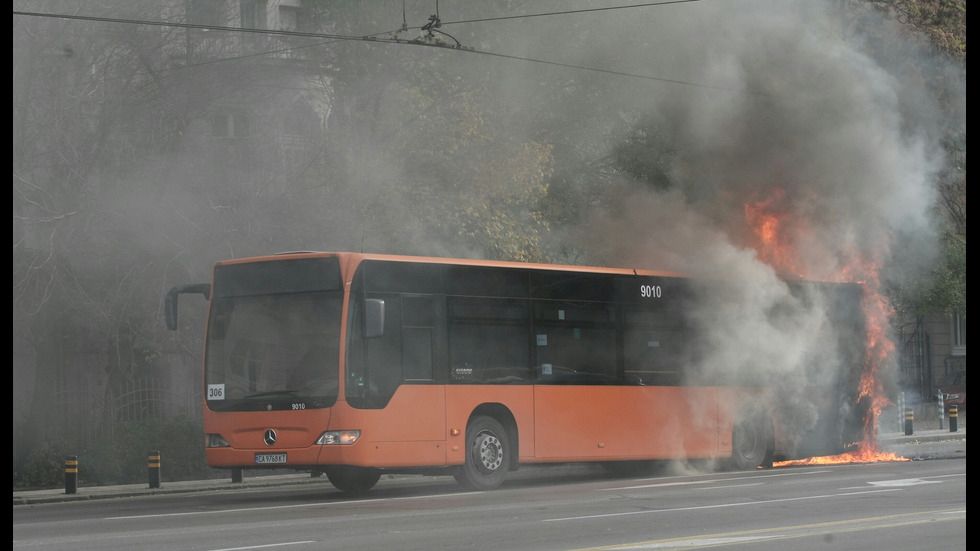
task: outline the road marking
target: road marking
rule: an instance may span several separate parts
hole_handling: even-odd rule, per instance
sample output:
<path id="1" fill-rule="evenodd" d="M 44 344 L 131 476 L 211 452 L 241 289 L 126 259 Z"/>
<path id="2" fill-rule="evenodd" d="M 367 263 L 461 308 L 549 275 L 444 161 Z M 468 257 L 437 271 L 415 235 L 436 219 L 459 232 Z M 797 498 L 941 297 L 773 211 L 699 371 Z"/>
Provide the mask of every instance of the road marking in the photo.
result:
<path id="1" fill-rule="evenodd" d="M 599 491 L 614 491 L 634 489 L 657 488 L 663 487 L 693 485 L 706 484 L 715 484 L 721 482 L 726 482 L 740 480 L 757 480 L 761 478 L 770 478 L 791 476 L 819 474 L 829 472 L 828 470 L 818 470 L 814 471 L 792 472 L 786 472 L 775 474 L 744 476 L 719 478 L 707 480 L 699 480 L 659 483 L 655 483 L 632 486 L 625 486 L 610 488 L 603 488 Z"/>
<path id="2" fill-rule="evenodd" d="M 749 543 L 755 541 L 768 541 L 784 539 L 795 539 L 830 534 L 875 530 L 946 521 L 960 521 L 966 518 L 966 509 L 956 509 L 925 512 L 920 512 L 811 524 L 764 529 L 732 532 L 699 536 L 653 540 L 606 546 L 573 549 L 568 551 L 609 551 L 675 549 L 697 549 L 729 544 Z"/>
<path id="3" fill-rule="evenodd" d="M 776 503 L 841 497 L 868 494 L 899 491 L 896 487 L 895 489 L 877 489 L 873 490 L 809 496 L 770 500 L 739 502 L 735 503 L 699 506 L 625 512 L 596 515 L 543 519 L 542 522 L 557 522 L 575 520 L 581 520 L 645 514 L 650 514 L 679 511 L 700 510 L 746 506 L 756 506 L 767 503 Z"/>
<path id="4" fill-rule="evenodd" d="M 874 486 L 903 487 L 925 484 L 940 484 L 942 481 L 929 481 L 918 478 L 912 478 L 908 479 L 899 479 L 883 481 L 873 481 L 868 483 Z"/>
<path id="5" fill-rule="evenodd" d="M 284 542 L 279 543 L 250 546 L 229 548 L 215 549 L 210 551 L 238 551 L 254 549 L 260 549 L 293 545 L 317 543 L 316 541 L 310 540 L 308 541 Z"/>
<path id="6" fill-rule="evenodd" d="M 365 503 L 408 500 L 425 499 L 433 496 L 416 496 L 393 498 L 384 498 L 345 500 L 276 506 L 269 506 L 201 511 L 123 516 L 107 517 L 103 520 L 126 520 L 130 519 L 187 516 L 214 514 L 239 513 L 245 511 L 253 511 L 287 509 L 311 507 L 318 507 L 342 505 L 353 505 Z M 473 495 L 481 492 L 464 492 L 466 493 L 447 494 L 444 496 L 451 497 Z"/>

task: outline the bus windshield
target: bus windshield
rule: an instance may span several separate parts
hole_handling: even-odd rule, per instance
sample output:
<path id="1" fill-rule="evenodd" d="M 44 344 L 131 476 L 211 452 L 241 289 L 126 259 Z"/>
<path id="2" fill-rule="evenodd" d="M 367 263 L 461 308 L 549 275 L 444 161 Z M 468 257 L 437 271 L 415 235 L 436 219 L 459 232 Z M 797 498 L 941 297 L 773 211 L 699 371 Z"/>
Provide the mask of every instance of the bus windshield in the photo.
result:
<path id="1" fill-rule="evenodd" d="M 339 267 L 336 258 L 318 258 L 274 262 L 220 265 L 216 268 L 205 355 L 205 397 L 208 408 L 214 411 L 265 411 L 329 408 L 336 402 L 339 378 L 340 332 L 343 298 Z"/>
<path id="2" fill-rule="evenodd" d="M 264 295 L 215 299 L 214 310 L 208 333 L 205 378 L 208 408 L 217 411 L 235 411 L 328 408 L 336 401 L 338 388 L 339 342 L 342 295 L 336 291 L 304 294 Z"/>

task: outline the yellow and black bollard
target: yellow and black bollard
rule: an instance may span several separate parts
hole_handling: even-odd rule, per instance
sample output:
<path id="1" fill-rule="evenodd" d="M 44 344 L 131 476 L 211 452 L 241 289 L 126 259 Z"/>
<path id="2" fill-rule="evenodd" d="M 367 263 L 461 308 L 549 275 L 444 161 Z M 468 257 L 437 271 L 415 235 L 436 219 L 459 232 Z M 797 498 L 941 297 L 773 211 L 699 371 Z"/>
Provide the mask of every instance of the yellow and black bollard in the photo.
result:
<path id="1" fill-rule="evenodd" d="M 905 435 L 913 435 L 913 430 L 914 412 L 912 408 L 905 408 Z"/>
<path id="2" fill-rule="evenodd" d="M 148 458 L 148 472 L 149 488 L 160 488 L 160 468 L 161 464 L 160 453 L 159 451 L 150 451 Z"/>
<path id="3" fill-rule="evenodd" d="M 65 461 L 65 494 L 76 494 L 77 490 L 78 460 L 76 456 L 66 456 Z"/>
<path id="4" fill-rule="evenodd" d="M 949 432 L 957 432 L 957 424 L 958 410 L 958 406 L 954 404 L 949 407 Z"/>

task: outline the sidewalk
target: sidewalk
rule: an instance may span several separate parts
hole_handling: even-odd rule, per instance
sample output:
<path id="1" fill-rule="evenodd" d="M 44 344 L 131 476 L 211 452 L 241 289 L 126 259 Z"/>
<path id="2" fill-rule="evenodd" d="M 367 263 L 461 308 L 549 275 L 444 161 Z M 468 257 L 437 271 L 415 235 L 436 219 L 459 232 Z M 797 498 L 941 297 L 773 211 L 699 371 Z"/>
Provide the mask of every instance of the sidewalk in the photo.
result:
<path id="1" fill-rule="evenodd" d="M 911 435 L 905 435 L 908 420 L 894 407 L 885 409 L 879 419 L 878 441 L 880 450 L 894 453 L 899 456 L 911 459 L 956 458 L 966 456 L 966 412 L 958 412 L 954 422 L 956 431 L 951 431 L 951 419 L 947 416 L 940 417 L 936 403 L 927 403 L 912 407 L 913 415 L 911 421 Z"/>
<path id="2" fill-rule="evenodd" d="M 883 409 L 878 420 L 879 444 L 883 443 L 882 439 L 890 439 L 894 437 L 904 437 L 907 423 L 911 421 L 911 428 L 914 436 L 941 436 L 944 432 L 950 437 L 955 437 L 959 432 L 965 440 L 966 420 L 966 411 L 958 412 L 955 420 L 956 432 L 950 432 L 951 420 L 946 413 L 941 418 L 936 403 L 927 403 L 911 406 L 912 416 L 911 420 L 906 419 L 906 413 L 893 406 Z"/>
<path id="3" fill-rule="evenodd" d="M 323 484 L 325 488 L 332 488 L 325 477 L 315 478 L 308 473 L 247 477 L 241 482 L 232 482 L 231 477 L 220 479 L 171 482 L 161 482 L 159 488 L 150 488 L 149 483 L 106 486 L 78 486 L 75 494 L 67 494 L 65 488 L 19 491 L 13 491 L 13 506 L 46 503 L 143 496 L 211 491 L 223 491 L 239 489 L 314 483 Z"/>

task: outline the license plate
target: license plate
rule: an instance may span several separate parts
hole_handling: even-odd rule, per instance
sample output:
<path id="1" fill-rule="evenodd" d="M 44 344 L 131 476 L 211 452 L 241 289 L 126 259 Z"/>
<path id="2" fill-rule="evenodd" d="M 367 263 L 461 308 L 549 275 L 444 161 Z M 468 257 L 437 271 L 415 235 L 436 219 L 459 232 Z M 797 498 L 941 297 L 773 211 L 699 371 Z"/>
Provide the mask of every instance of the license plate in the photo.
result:
<path id="1" fill-rule="evenodd" d="M 255 453 L 255 464 L 285 464 L 287 461 L 287 453 Z"/>

